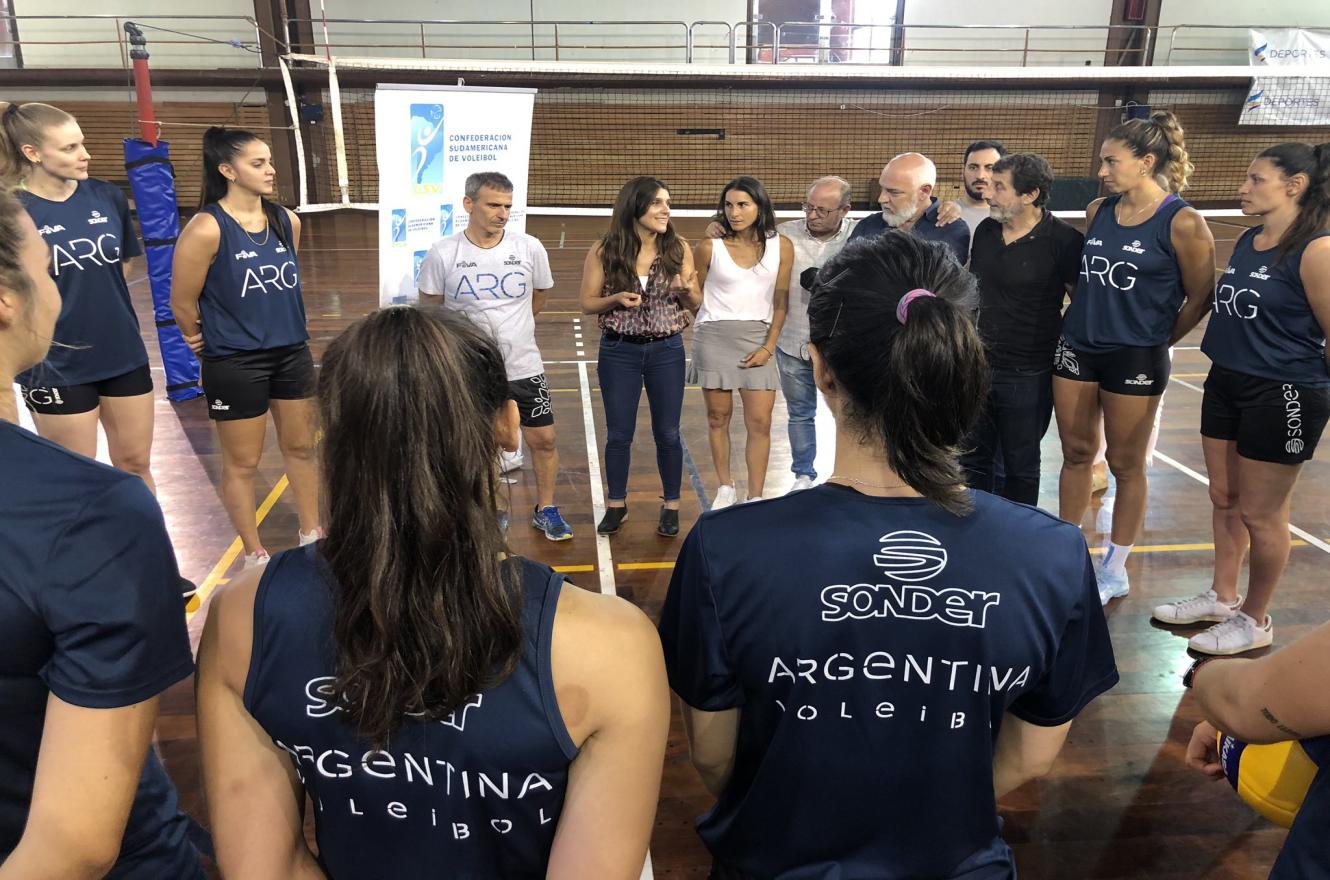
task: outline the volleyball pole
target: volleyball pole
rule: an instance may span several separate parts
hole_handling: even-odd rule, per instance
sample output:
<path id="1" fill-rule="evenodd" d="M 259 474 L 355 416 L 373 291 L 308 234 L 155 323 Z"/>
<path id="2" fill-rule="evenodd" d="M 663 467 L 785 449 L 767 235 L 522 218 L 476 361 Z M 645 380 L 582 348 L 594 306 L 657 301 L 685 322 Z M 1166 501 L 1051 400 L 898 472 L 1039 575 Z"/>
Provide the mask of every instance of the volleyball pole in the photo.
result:
<path id="1" fill-rule="evenodd" d="M 180 226 L 173 169 L 169 159 L 169 143 L 161 139 L 153 105 L 146 41 L 139 27 L 132 22 L 125 22 L 124 29 L 129 39 L 137 101 L 140 138 L 125 138 L 124 143 L 125 166 L 133 194 L 142 234 L 159 348 L 165 373 L 167 397 L 175 403 L 202 395 L 198 360 L 183 339 L 170 307 L 172 261 Z"/>

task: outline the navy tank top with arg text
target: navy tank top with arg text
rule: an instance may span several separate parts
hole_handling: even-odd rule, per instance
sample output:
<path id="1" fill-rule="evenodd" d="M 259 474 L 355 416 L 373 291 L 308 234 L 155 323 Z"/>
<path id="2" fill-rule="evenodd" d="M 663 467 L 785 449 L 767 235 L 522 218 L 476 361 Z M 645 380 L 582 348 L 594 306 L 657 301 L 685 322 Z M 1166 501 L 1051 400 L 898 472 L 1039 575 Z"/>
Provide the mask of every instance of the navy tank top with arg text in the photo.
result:
<path id="1" fill-rule="evenodd" d="M 578 751 L 565 728 L 554 694 L 550 655 L 554 617 L 564 578 L 548 567 L 517 557 L 523 598 L 521 659 L 512 674 L 495 687 L 471 697 L 451 715 L 437 721 L 406 720 L 379 750 L 359 738 L 337 703 L 333 689 L 333 581 L 314 544 L 274 556 L 262 578 L 255 601 L 253 649 L 244 697 L 245 707 L 290 759 L 313 804 L 320 863 L 332 880 L 436 880 L 440 878 L 543 878 L 565 794 L 569 767 Z"/>
<path id="2" fill-rule="evenodd" d="M 263 233 L 248 233 L 219 205 L 213 202 L 200 209 L 213 216 L 221 230 L 218 250 L 208 271 L 199 302 L 204 341 L 203 356 L 217 358 L 296 345 L 307 340 L 306 320 L 296 256 L 289 244 L 293 239 L 292 228 L 283 208 L 280 212 L 282 231 L 280 236 L 270 225 Z"/>
<path id="3" fill-rule="evenodd" d="M 1241 373 L 1276 381 L 1316 387 L 1330 386 L 1330 376 L 1325 357 L 1327 333 L 1315 317 L 1299 272 L 1306 245 L 1282 257 L 1277 246 L 1259 251 L 1254 243 L 1263 226 L 1244 231 L 1217 286 L 1213 308 L 1200 349 L 1216 364 Z M 1330 235 L 1330 231 L 1321 231 L 1311 241 Z"/>
<path id="4" fill-rule="evenodd" d="M 1063 337 L 1074 349 L 1090 352 L 1104 352 L 1123 347 L 1150 347 L 1167 344 L 1184 298 L 1181 273 L 1171 241 L 1171 221 L 1188 204 L 1174 194 L 1168 195 L 1148 220 L 1135 226 L 1120 226 L 1115 213 L 1120 194 L 1104 199 L 1087 231 L 1077 287 L 1063 322 Z"/>

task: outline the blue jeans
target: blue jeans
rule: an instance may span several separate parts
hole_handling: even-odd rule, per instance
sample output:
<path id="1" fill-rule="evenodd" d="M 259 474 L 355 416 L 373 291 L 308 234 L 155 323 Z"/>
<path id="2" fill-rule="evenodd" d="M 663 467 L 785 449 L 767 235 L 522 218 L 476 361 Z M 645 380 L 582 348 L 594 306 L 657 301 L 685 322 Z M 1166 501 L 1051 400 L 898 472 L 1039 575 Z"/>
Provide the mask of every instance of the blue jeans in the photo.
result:
<path id="1" fill-rule="evenodd" d="M 962 458 L 970 487 L 993 492 L 995 466 L 1000 464 L 1005 475 L 1000 495 L 1011 500 L 1032 505 L 1038 502 L 1040 475 L 1040 443 L 1050 424 L 1053 406 L 1052 401 L 1051 368 L 1033 369 L 998 369 L 994 368 L 988 401 L 966 445 L 971 449 Z M 996 460 L 1000 451 L 1001 463 Z"/>
<path id="2" fill-rule="evenodd" d="M 684 390 L 685 358 L 682 334 L 642 344 L 602 338 L 599 350 L 597 372 L 606 417 L 607 435 L 605 458 L 609 501 L 626 500 L 631 451 L 641 393 L 645 385 L 664 501 L 677 501 L 680 496 L 683 455 L 679 428 Z"/>
<path id="3" fill-rule="evenodd" d="M 814 380 L 811 361 L 792 356 L 778 348 L 776 353 L 777 363 L 783 393 L 785 397 L 788 415 L 788 436 L 792 459 L 791 470 L 797 476 L 815 477 L 816 439 L 815 418 L 817 406 L 817 391 Z"/>

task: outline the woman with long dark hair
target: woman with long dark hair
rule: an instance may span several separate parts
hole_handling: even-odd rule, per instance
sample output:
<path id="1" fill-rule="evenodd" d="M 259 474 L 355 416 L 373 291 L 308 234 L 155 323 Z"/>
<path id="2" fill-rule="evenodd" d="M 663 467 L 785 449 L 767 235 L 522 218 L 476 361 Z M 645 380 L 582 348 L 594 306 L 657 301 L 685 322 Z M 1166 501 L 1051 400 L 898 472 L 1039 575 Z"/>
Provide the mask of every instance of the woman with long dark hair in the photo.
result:
<path id="1" fill-rule="evenodd" d="M 264 446 L 267 412 L 271 409 L 285 468 L 297 506 L 300 544 L 318 540 L 320 530 L 312 403 L 314 376 L 297 260 L 301 225 L 295 214 L 270 200 L 276 180 L 269 146 L 251 132 L 213 127 L 205 132 L 203 142 L 204 169 L 202 207 L 182 232 L 175 251 L 171 304 L 178 326 L 202 364 L 201 379 L 210 418 L 216 423 L 222 454 L 222 501 L 244 547 L 246 568 L 265 564 L 269 557 L 260 540 L 255 517 L 254 480 Z"/>
<path id="2" fill-rule="evenodd" d="M 176 791 L 151 745 L 162 691 L 192 675 L 193 663 L 177 590 L 178 573 L 159 506 L 140 477 L 97 463 L 20 428 L 15 396 L 3 392 L 0 399 L 0 640 L 4 647 L 0 705 L 0 876 L 18 878 L 114 877 L 118 880 L 202 879 L 198 857 L 187 838 L 188 821 L 179 810 Z M 0 388 L 8 389 L 15 376 L 44 360 L 62 312 L 62 297 L 50 271 L 50 248 L 13 194 L 0 191 Z"/>
<path id="3" fill-rule="evenodd" d="M 668 724 L 669 702 L 658 640 L 645 616 L 621 599 L 576 589 L 548 566 L 508 554 L 495 512 L 498 452 L 518 444 L 519 416 L 497 345 L 465 317 L 450 311 L 391 308 L 373 313 L 344 332 L 327 350 L 318 386 L 328 535 L 314 545 L 287 551 L 223 587 L 212 604 L 199 655 L 200 738 L 212 828 L 222 874 L 237 877 L 385 877 L 638 878 L 651 832 Z M 318 857 L 304 843 L 302 812 L 308 794 L 314 804 Z"/>
<path id="4" fill-rule="evenodd" d="M 1099 178 L 1112 195 L 1089 204 L 1080 278 L 1066 315 L 1054 357 L 1053 397 L 1063 456 L 1059 490 L 1059 515 L 1071 523 L 1081 523 L 1092 495 L 1093 465 L 1103 431 L 1108 465 L 1118 485 L 1108 545 L 1096 570 L 1102 602 L 1127 595 L 1130 588 L 1125 563 L 1144 523 L 1148 490 L 1146 467 L 1152 427 L 1170 375 L 1169 347 L 1193 329 L 1209 307 L 1214 285 L 1214 239 L 1203 217 L 1179 197 L 1192 171 L 1181 125 L 1172 112 L 1159 110 L 1146 119 L 1127 120 L 1111 130 L 1101 146 Z"/>
<path id="5" fill-rule="evenodd" d="M 601 534 L 615 534 L 627 516 L 627 487 L 631 450 L 641 393 L 646 390 L 663 496 L 656 532 L 667 537 L 677 536 L 683 448 L 679 431 L 684 384 L 685 360 L 682 336 L 700 302 L 690 244 L 678 237 L 670 220 L 670 196 L 667 185 L 655 178 L 641 175 L 626 182 L 616 200 L 608 232 L 588 251 L 583 270 L 580 303 L 585 314 L 595 314 L 602 333 L 596 369 L 605 410 L 607 435 L 605 459 L 608 488 L 607 510 L 596 530 Z"/>
<path id="6" fill-rule="evenodd" d="M 0 102 L 0 179 L 24 186 L 17 194 L 50 248 L 50 269 L 62 299 L 52 349 L 44 360 L 16 377 L 40 435 L 86 457 L 96 458 L 99 422 L 105 432 L 111 465 L 137 475 L 155 492 L 151 469 L 153 430 L 153 381 L 127 281 L 128 259 L 142 254 L 125 196 L 116 185 L 89 177 L 90 156 L 84 144 L 84 135 L 75 118 L 57 107 L 40 103 L 15 104 Z"/>
<path id="7" fill-rule="evenodd" d="M 687 375 L 688 383 L 701 386 L 707 409 L 709 444 L 719 486 L 710 508 L 721 509 L 739 501 L 730 465 L 731 445 L 729 430 L 733 407 L 733 392 L 737 390 L 743 403 L 748 500 L 761 499 L 770 452 L 771 416 L 779 381 L 774 354 L 786 314 L 793 247 L 789 239 L 778 234 L 771 200 L 760 180 L 741 175 L 724 186 L 716 212 L 723 230 L 721 238 L 700 241 L 697 252 L 697 268 L 703 296 L 693 335 L 693 354 Z"/>
<path id="8" fill-rule="evenodd" d="M 1206 654 L 1231 655 L 1272 644 L 1273 628 L 1267 611 L 1290 551 L 1289 514 L 1292 493 L 1303 463 L 1312 458 L 1330 413 L 1330 370 L 1327 366 L 1326 338 L 1330 312 L 1330 144 L 1283 143 L 1263 151 L 1254 159 L 1238 192 L 1243 213 L 1260 218 L 1261 224 L 1243 233 L 1219 282 L 1201 350 L 1212 360 L 1202 403 L 1201 431 L 1213 508 L 1215 569 L 1212 587 L 1198 596 L 1155 608 L 1155 619 L 1181 625 L 1211 620 L 1215 625 L 1189 639 L 1190 648 Z M 1238 594 L 1238 578 L 1249 546 L 1250 570 L 1246 600 Z"/>
<path id="9" fill-rule="evenodd" d="M 849 243 L 818 272 L 809 300 L 810 355 L 815 380 L 836 421 L 835 467 L 826 484 L 759 504 L 704 514 L 685 540 L 662 611 L 660 627 L 672 686 L 682 699 L 692 761 L 717 802 L 697 827 L 716 861 L 714 878 L 819 877 L 1013 877 L 1012 854 L 1000 836 L 995 799 L 1048 770 L 1079 710 L 1118 679 L 1084 537 L 1078 529 L 1044 512 L 967 488 L 958 453 L 986 398 L 985 352 L 969 317 L 976 282 L 941 245 L 895 230 Z M 798 828 L 798 834 L 772 834 L 772 828 Z"/>

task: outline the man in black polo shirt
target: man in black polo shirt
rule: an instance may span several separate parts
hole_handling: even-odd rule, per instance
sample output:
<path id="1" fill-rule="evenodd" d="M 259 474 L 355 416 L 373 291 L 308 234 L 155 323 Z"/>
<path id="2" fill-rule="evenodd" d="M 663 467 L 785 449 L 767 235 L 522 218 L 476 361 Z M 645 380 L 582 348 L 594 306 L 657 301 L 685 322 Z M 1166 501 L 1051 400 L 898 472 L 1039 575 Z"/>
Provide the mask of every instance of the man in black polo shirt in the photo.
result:
<path id="1" fill-rule="evenodd" d="M 1040 443 L 1050 423 L 1052 408 L 1051 372 L 1055 344 L 1060 333 L 1063 298 L 1074 289 L 1081 262 L 1083 235 L 1045 209 L 1053 181 L 1052 169 L 1042 157 L 1029 153 L 1004 156 L 993 166 L 992 184 L 986 194 L 991 214 L 975 229 L 969 267 L 979 280 L 980 294 L 978 324 L 993 374 L 988 405 L 970 439 L 970 451 L 963 458 L 971 487 L 992 492 L 995 460 L 999 448 L 1006 477 L 1000 494 L 1009 499 L 1033 505 L 1038 501 L 1040 470 Z"/>

